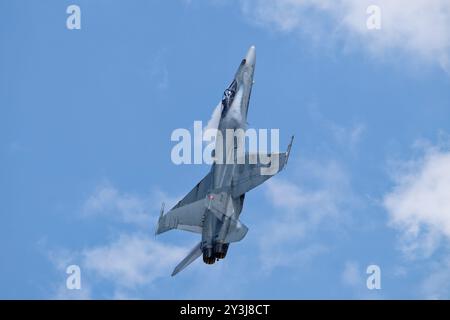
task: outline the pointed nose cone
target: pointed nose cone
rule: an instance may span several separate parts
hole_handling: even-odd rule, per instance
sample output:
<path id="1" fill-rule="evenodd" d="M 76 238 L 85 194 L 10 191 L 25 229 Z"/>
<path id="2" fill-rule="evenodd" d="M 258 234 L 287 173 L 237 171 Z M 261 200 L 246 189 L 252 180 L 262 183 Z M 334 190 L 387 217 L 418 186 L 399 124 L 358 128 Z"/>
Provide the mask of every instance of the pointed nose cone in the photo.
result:
<path id="1" fill-rule="evenodd" d="M 246 63 L 251 65 L 254 66 L 256 62 L 256 50 L 255 46 L 251 46 L 248 51 L 246 55 Z"/>

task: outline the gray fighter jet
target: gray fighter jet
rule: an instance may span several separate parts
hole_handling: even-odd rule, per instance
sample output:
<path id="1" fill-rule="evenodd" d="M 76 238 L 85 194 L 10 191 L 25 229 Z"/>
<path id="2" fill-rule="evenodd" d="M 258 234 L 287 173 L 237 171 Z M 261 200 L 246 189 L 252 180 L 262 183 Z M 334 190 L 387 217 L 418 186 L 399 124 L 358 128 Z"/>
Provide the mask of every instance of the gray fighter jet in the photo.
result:
<path id="1" fill-rule="evenodd" d="M 292 144 L 292 137 L 286 152 L 269 154 L 264 158 L 259 154 L 244 153 L 244 159 L 239 159 L 237 150 L 240 140 L 235 138 L 225 139 L 222 145 L 224 152 L 217 152 L 217 140 L 216 148 L 213 152 L 214 160 L 210 172 L 180 201 L 170 211 L 165 214 L 163 205 L 157 226 L 156 235 L 172 229 L 178 229 L 201 234 L 201 240 L 173 271 L 172 276 L 178 273 L 203 254 L 203 261 L 207 264 L 212 264 L 217 260 L 225 258 L 230 243 L 237 242 L 244 238 L 249 229 L 239 219 L 243 206 L 245 194 L 283 169 L 287 162 Z M 222 110 L 217 132 L 222 137 L 227 137 L 226 132 L 230 130 L 245 129 L 247 122 L 247 114 L 250 96 L 252 89 L 256 58 L 255 46 L 251 46 L 241 63 L 230 86 L 225 90 L 221 103 Z M 273 166 L 274 160 L 277 165 Z"/>

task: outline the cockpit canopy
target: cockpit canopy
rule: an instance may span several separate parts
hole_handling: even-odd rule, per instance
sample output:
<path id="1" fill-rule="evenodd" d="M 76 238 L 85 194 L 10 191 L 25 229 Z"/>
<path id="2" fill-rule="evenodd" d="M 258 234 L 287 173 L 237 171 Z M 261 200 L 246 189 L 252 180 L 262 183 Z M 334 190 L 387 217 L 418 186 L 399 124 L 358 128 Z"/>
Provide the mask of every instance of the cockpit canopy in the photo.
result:
<path id="1" fill-rule="evenodd" d="M 228 108 L 231 104 L 233 100 L 236 93 L 237 85 L 236 81 L 234 79 L 233 81 L 230 85 L 224 92 L 222 100 L 222 104 L 224 108 L 224 110 Z"/>

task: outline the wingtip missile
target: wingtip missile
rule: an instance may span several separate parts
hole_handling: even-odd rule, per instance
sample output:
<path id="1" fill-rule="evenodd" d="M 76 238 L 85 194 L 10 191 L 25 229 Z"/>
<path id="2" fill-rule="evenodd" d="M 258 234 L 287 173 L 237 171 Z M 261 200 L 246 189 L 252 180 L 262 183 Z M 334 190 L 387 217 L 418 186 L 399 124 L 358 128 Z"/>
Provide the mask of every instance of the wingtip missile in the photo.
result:
<path id="1" fill-rule="evenodd" d="M 286 152 L 286 164 L 287 164 L 291 150 L 294 138 L 294 134 L 293 136 L 292 134 L 291 139 Z"/>
<path id="2" fill-rule="evenodd" d="M 155 232 L 155 236 L 159 234 L 160 232 L 161 234 L 160 230 L 161 220 L 163 217 L 164 216 L 165 204 L 166 203 L 162 202 L 161 209 L 160 208 L 160 213 L 157 225 Z"/>
<path id="3" fill-rule="evenodd" d="M 163 201 L 161 206 L 160 213 L 160 218 L 164 215 L 165 205 L 165 204 Z"/>

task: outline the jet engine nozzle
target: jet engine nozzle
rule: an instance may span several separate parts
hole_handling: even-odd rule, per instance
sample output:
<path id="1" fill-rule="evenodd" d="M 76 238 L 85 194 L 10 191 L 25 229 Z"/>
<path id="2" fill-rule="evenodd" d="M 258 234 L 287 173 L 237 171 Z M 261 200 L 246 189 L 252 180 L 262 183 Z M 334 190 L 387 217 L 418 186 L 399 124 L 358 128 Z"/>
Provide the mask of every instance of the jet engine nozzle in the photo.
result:
<path id="1" fill-rule="evenodd" d="M 218 259 L 224 259 L 226 256 L 228 250 L 229 244 L 227 243 L 217 243 L 215 247 L 215 257 Z"/>
<path id="2" fill-rule="evenodd" d="M 216 260 L 215 254 L 213 248 L 204 248 L 203 251 L 203 259 L 204 263 L 209 264 L 214 264 Z"/>

